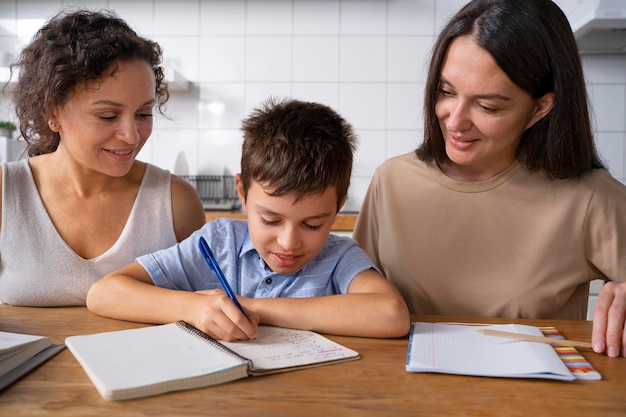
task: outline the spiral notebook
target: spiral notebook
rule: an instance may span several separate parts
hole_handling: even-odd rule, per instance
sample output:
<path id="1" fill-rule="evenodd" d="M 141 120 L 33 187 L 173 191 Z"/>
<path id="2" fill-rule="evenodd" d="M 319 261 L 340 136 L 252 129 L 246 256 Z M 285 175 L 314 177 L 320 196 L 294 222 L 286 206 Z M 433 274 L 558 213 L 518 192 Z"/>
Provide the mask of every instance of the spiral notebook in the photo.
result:
<path id="1" fill-rule="evenodd" d="M 67 337 L 65 343 L 82 367 L 102 397 L 110 401 L 125 400 L 159 394 L 167 392 L 216 385 L 244 378 L 313 367 L 359 359 L 358 353 L 315 332 L 260 325 L 256 339 L 237 342 L 217 341 L 184 321 L 175 323 L 134 329 Z"/>

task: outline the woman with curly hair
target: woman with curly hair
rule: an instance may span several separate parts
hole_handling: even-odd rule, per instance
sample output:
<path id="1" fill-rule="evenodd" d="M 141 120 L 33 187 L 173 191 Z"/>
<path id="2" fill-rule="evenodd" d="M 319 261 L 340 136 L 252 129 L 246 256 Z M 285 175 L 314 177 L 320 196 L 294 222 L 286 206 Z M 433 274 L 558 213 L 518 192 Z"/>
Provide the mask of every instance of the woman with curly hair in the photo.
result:
<path id="1" fill-rule="evenodd" d="M 152 132 L 154 109 L 160 112 L 169 95 L 161 67 L 162 51 L 158 44 L 141 37 L 113 12 L 64 11 L 49 20 L 22 51 L 11 71 L 19 70 L 13 97 L 21 134 L 27 143 L 28 158 L 2 165 L 0 180 L 2 184 L 0 230 L 0 302 L 17 305 L 43 306 L 84 305 L 87 292 L 93 282 L 110 272 L 133 261 L 137 256 L 170 246 L 202 226 L 205 221 L 202 205 L 195 190 L 183 180 L 153 165 L 138 161 L 136 157 Z"/>

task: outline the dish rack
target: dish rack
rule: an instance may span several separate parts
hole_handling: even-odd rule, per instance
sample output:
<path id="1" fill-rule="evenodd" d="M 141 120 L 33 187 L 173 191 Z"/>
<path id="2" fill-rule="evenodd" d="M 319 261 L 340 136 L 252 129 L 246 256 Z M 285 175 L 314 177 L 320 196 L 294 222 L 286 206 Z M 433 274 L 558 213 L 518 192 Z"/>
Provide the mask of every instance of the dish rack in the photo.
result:
<path id="1" fill-rule="evenodd" d="M 198 192 L 202 201 L 205 210 L 215 210 L 234 211 L 240 209 L 240 202 L 237 194 L 234 176 L 218 175 L 180 175 L 180 177 L 190 183 Z"/>

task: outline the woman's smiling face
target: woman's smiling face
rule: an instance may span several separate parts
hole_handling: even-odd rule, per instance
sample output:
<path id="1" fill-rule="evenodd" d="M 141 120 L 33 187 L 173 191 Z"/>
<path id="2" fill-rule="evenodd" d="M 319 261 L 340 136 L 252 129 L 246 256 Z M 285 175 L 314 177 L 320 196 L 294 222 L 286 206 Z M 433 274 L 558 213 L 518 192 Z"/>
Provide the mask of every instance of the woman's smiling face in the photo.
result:
<path id="1" fill-rule="evenodd" d="M 446 153 L 450 161 L 441 168 L 451 178 L 461 181 L 481 181 L 493 177 L 511 165 L 516 158 L 516 150 L 524 131 L 545 116 L 552 107 L 553 99 L 552 92 L 537 100 L 511 81 L 487 51 L 476 44 L 473 37 L 468 35 L 457 38 L 451 43 L 444 60 L 439 81 L 439 89 L 435 110 L 444 137 Z"/>
<path id="2" fill-rule="evenodd" d="M 85 83 L 78 83 L 73 93 L 65 104 L 56 109 L 51 119 L 56 125 L 61 138 L 60 145 L 77 163 L 88 169 L 116 177 L 122 176 L 128 173 L 137 155 L 152 132 L 153 120 L 153 111 L 156 101 L 156 83 L 154 73 L 149 63 L 141 60 L 119 62 L 114 72 L 112 67 L 103 73 L 101 78 Z"/>

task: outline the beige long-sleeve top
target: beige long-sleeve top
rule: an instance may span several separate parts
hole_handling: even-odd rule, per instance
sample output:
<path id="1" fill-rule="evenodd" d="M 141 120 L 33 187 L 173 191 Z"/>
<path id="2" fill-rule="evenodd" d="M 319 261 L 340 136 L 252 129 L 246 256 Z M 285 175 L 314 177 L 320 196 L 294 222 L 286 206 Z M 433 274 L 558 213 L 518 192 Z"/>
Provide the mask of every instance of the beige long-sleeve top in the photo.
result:
<path id="1" fill-rule="evenodd" d="M 550 318 L 584 319 L 586 315 L 589 281 L 598 278 L 622 282 L 626 280 L 626 187 L 603 170 L 596 170 L 579 179 L 551 181 L 541 172 L 529 172 L 517 162 L 495 177 L 485 181 L 472 183 L 457 182 L 446 176 L 434 163 L 428 164 L 417 159 L 414 152 L 387 160 L 376 170 L 355 227 L 354 237 L 372 258 L 389 280 L 397 286 L 405 298 L 412 313 L 462 315 L 493 317 Z"/>

